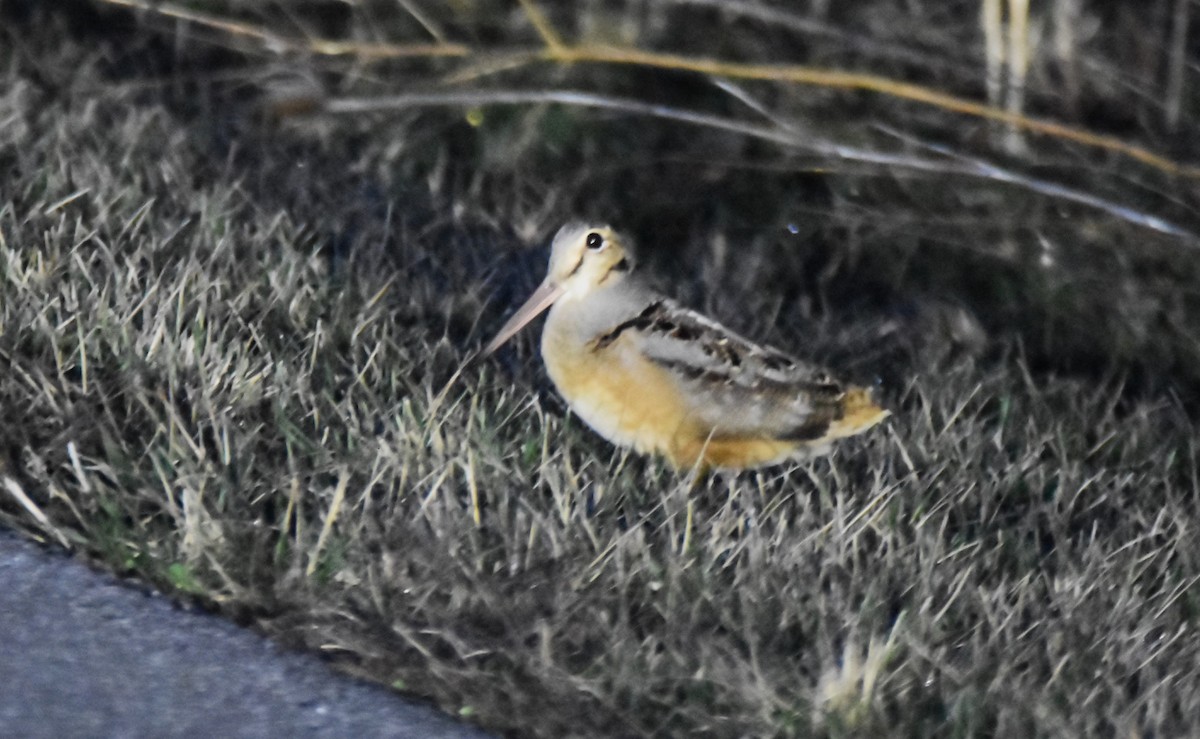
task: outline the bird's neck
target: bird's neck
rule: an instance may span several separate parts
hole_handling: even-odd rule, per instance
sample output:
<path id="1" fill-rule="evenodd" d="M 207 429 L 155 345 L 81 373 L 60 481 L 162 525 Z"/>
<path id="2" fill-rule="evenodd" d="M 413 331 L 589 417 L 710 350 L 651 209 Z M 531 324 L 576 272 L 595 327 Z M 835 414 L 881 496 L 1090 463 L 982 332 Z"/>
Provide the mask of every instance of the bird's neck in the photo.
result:
<path id="1" fill-rule="evenodd" d="M 637 315 L 656 298 L 655 294 L 634 277 L 627 275 L 619 275 L 581 295 L 564 295 L 550 310 L 543 334 L 543 342 L 552 337 L 559 341 L 587 342 L 604 333 L 616 325 Z"/>

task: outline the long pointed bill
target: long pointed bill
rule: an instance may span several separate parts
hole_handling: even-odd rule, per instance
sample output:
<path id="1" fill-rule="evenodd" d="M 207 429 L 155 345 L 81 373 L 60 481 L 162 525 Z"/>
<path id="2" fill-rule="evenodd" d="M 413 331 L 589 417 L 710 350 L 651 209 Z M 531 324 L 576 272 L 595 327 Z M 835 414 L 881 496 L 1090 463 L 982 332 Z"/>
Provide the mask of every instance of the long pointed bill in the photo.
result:
<path id="1" fill-rule="evenodd" d="M 563 287 L 547 282 L 543 282 L 500 330 L 497 334 L 487 345 L 480 356 L 487 357 L 510 339 L 527 324 L 547 309 L 561 296 L 564 291 Z"/>

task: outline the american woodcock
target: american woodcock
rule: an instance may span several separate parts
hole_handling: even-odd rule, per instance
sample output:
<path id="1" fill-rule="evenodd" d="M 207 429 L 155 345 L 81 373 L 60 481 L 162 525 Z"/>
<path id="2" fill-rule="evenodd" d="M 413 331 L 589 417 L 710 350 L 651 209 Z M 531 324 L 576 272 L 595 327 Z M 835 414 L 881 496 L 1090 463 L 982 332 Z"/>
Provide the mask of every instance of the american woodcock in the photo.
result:
<path id="1" fill-rule="evenodd" d="M 700 314 L 682 307 L 650 289 L 634 275 L 631 255 L 610 227 L 568 224 L 554 237 L 546 279 L 484 349 L 484 357 L 493 352 L 549 307 L 540 347 L 550 377 L 575 413 L 602 436 L 618 445 L 665 456 L 676 468 L 752 468 L 823 453 L 834 440 L 866 431 L 889 414 L 873 402 L 866 388 L 842 384 L 826 372 L 775 349 L 755 344 Z"/>

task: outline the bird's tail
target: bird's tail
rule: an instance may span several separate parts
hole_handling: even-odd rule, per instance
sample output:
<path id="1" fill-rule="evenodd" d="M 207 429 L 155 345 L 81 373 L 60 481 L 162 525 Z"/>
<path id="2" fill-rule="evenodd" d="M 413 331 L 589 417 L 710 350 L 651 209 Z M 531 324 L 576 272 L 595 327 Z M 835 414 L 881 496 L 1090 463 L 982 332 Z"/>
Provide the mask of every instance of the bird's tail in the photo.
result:
<path id="1" fill-rule="evenodd" d="M 851 385 L 846 391 L 842 399 L 843 412 L 842 417 L 831 424 L 826 437 L 832 439 L 852 436 L 867 430 L 880 422 L 890 415 L 890 411 L 884 409 L 875 403 L 871 396 L 871 392 L 866 388 Z"/>

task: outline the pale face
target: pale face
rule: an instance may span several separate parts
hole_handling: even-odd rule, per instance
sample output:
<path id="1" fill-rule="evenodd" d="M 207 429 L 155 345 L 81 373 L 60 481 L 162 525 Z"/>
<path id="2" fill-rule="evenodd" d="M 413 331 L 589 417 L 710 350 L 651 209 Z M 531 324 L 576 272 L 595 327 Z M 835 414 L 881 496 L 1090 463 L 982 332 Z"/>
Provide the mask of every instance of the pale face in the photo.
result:
<path id="1" fill-rule="evenodd" d="M 560 299 L 579 299 L 596 288 L 620 280 L 630 265 L 626 251 L 610 227 L 583 224 L 568 224 L 559 230 L 553 240 L 547 276 L 541 284 L 484 349 L 483 356 L 493 353 L 533 319 Z"/>
<path id="2" fill-rule="evenodd" d="M 546 281 L 562 287 L 566 294 L 581 294 L 598 285 L 617 263 L 626 257 L 625 251 L 618 238 L 608 226 L 589 226 L 585 224 L 570 224 L 560 229 L 553 241 Z"/>

